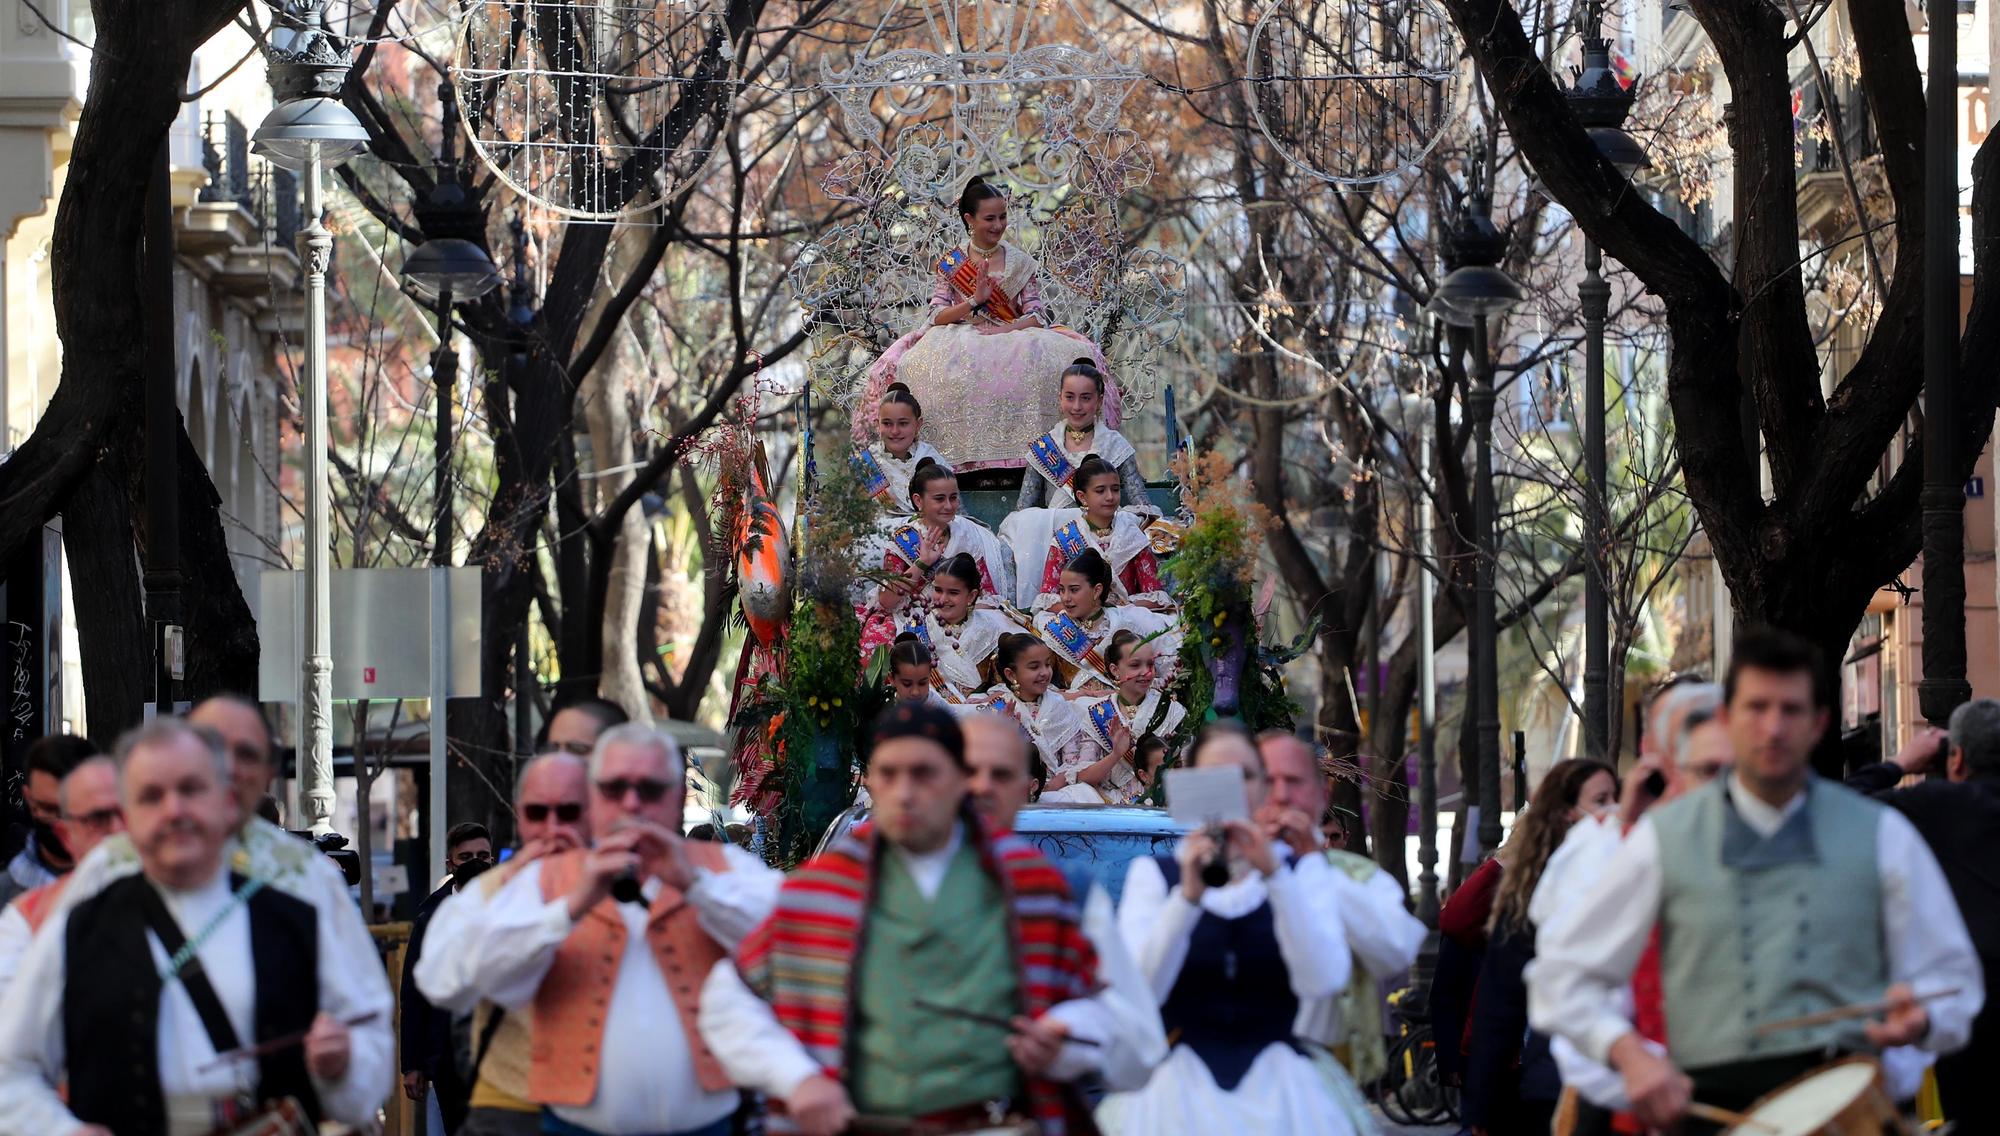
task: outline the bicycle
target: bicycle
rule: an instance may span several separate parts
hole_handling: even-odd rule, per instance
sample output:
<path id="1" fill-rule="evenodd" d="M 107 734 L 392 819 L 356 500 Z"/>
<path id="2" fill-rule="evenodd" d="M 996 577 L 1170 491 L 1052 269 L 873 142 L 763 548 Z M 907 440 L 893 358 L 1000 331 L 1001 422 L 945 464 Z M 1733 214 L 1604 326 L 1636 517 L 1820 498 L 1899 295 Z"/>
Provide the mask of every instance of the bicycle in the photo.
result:
<path id="1" fill-rule="evenodd" d="M 1388 1052 L 1388 1072 L 1375 1084 L 1374 1101 L 1391 1120 L 1401 1125 L 1430 1125 L 1458 1122 L 1457 1089 L 1444 1084 L 1438 1070 L 1435 1041 L 1426 1015 L 1406 1006 L 1413 997 L 1413 988 L 1406 987 L 1391 994 L 1387 1001 L 1399 1028 Z"/>

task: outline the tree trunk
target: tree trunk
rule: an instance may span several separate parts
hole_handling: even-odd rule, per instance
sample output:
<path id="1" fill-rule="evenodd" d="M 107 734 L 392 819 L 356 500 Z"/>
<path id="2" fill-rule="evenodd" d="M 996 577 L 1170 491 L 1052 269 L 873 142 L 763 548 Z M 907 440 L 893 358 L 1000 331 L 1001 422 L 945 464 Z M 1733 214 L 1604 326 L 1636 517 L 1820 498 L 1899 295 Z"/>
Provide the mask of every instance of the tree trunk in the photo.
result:
<path id="1" fill-rule="evenodd" d="M 152 697 L 153 663 L 132 539 L 134 522 L 128 473 L 139 432 L 135 424 L 123 444 L 115 442 L 101 450 L 98 462 L 68 496 L 63 513 L 65 551 L 70 571 L 90 736 L 108 748 L 122 732 L 140 723 L 142 705 Z"/>
<path id="2" fill-rule="evenodd" d="M 646 580 L 646 559 L 651 551 L 643 508 L 627 510 L 613 531 L 609 548 L 593 548 L 594 555 L 609 559 L 607 586 L 603 606 L 595 617 L 601 621 L 602 667 L 596 691 L 624 707 L 635 721 L 651 722 L 651 700 L 645 690 L 638 657 L 638 618 Z M 590 373 L 583 398 L 597 466 L 595 488 L 600 508 L 633 480 L 634 444 L 627 384 L 620 368 L 599 366 Z"/>

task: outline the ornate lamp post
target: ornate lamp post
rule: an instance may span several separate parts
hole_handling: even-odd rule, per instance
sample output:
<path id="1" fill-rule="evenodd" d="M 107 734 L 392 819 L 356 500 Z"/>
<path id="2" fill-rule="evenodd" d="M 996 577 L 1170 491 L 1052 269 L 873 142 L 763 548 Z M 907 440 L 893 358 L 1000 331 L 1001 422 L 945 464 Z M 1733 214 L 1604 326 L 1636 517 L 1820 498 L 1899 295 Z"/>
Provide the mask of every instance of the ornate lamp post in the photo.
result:
<path id="1" fill-rule="evenodd" d="M 279 101 L 253 134 L 254 149 L 276 165 L 303 171 L 305 223 L 297 238 L 306 270 L 306 344 L 301 407 L 305 430 L 305 601 L 302 607 L 302 669 L 299 701 L 298 802 L 304 824 L 316 833 L 328 831 L 333 807 L 329 585 L 331 524 L 327 441 L 326 278 L 332 254 L 332 235 L 323 225 L 322 165 L 341 163 L 367 149 L 368 133 L 337 98 L 349 66 L 346 46 L 323 27 L 320 11 L 323 0 L 278 0 L 267 59 L 270 82 Z"/>
<path id="2" fill-rule="evenodd" d="M 1595 241 L 1584 236 L 1585 277 L 1578 290 L 1585 328 L 1586 371 L 1583 409 L 1585 482 L 1584 542 L 1587 568 L 1585 575 L 1585 640 L 1583 684 L 1585 754 L 1599 760 L 1609 751 L 1609 645 L 1606 543 L 1609 525 L 1604 388 L 1604 344 L 1610 289 L 1601 272 L 1602 254 Z M 1603 5 L 1593 2 L 1584 9 L 1584 59 L 1566 99 L 1603 157 L 1628 178 L 1651 165 L 1643 147 L 1621 128 L 1636 96 L 1620 83 L 1610 64 L 1610 42 L 1602 33 Z"/>
<path id="3" fill-rule="evenodd" d="M 1448 323 L 1471 328 L 1473 383 L 1465 404 L 1474 429 L 1476 461 L 1474 476 L 1475 610 L 1472 644 L 1473 681 L 1472 692 L 1479 772 L 1479 838 L 1483 849 L 1491 852 L 1501 841 L 1500 800 L 1501 771 L 1495 573 L 1497 558 L 1496 511 L 1491 431 L 1495 395 L 1493 369 L 1488 343 L 1488 320 L 1519 302 L 1524 294 L 1519 284 L 1498 267 L 1507 241 L 1491 220 L 1490 191 L 1484 183 L 1483 157 L 1475 150 L 1463 213 L 1446 242 L 1446 264 L 1453 266 L 1435 292 L 1429 309 Z"/>

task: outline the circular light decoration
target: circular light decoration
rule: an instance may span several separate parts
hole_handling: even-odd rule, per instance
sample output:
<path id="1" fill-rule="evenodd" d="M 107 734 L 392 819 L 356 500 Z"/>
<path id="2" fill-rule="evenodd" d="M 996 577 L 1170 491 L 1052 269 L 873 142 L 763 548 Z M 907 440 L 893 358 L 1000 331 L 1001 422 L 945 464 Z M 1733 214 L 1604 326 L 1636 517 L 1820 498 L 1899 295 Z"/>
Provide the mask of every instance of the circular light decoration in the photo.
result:
<path id="1" fill-rule="evenodd" d="M 473 151 L 496 177 L 529 201 L 570 220 L 611 221 L 651 213 L 686 190 L 712 154 L 737 82 L 734 46 L 716 0 L 459 0 L 456 15 L 457 56 L 453 70 L 461 116 Z"/>
<path id="2" fill-rule="evenodd" d="M 1250 36 L 1247 68 L 1252 110 L 1260 130 L 1289 163 L 1314 177 L 1335 184 L 1362 185 L 1383 181 L 1418 164 L 1437 144 L 1455 111 L 1454 94 L 1459 48 L 1447 16 L 1429 0 L 1390 0 L 1380 5 L 1359 0 L 1275 0 L 1259 18 Z"/>

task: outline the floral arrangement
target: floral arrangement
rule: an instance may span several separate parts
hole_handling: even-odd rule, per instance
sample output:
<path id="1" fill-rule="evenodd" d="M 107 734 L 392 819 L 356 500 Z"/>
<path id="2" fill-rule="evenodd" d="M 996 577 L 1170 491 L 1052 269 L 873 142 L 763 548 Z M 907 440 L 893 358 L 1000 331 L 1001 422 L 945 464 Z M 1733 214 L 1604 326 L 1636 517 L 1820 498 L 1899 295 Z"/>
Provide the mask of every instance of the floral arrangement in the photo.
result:
<path id="1" fill-rule="evenodd" d="M 865 563 L 875 529 L 876 507 L 845 460 L 832 460 L 818 467 L 832 472 L 813 486 L 797 529 L 794 602 L 784 641 L 772 665 L 763 669 L 734 719 L 745 741 L 738 753 L 745 766 L 743 799 L 769 823 L 768 856 L 787 866 L 803 858 L 832 819 L 852 802 L 854 785 L 869 728 L 887 696 L 881 685 L 858 685 L 861 626 L 851 597 L 856 584 L 876 573 Z"/>
<path id="2" fill-rule="evenodd" d="M 1267 530 L 1275 523 L 1266 509 L 1251 499 L 1248 485 L 1225 456 L 1211 451 L 1199 454 L 1184 452 L 1173 460 L 1173 472 L 1181 484 L 1183 503 L 1192 517 L 1177 552 L 1163 567 L 1182 605 L 1183 637 L 1179 670 L 1186 685 L 1180 696 L 1189 707 L 1207 707 L 1206 714 L 1190 715 L 1174 748 L 1179 753 L 1203 721 L 1238 716 L 1253 730 L 1290 725 L 1298 709 L 1285 694 L 1278 667 L 1296 656 L 1298 644 L 1275 651 L 1258 646 L 1254 590 Z"/>

